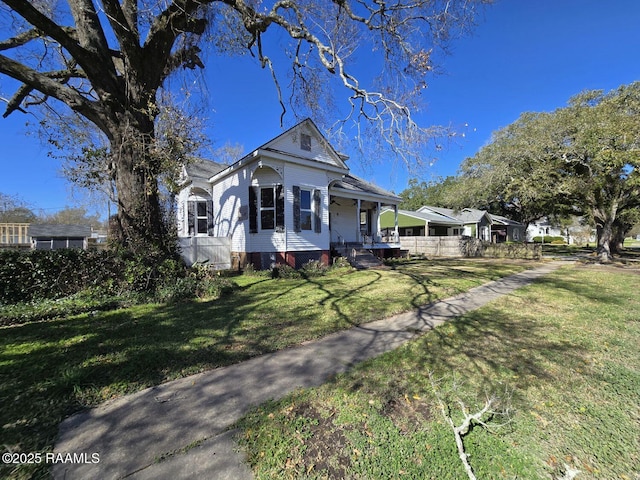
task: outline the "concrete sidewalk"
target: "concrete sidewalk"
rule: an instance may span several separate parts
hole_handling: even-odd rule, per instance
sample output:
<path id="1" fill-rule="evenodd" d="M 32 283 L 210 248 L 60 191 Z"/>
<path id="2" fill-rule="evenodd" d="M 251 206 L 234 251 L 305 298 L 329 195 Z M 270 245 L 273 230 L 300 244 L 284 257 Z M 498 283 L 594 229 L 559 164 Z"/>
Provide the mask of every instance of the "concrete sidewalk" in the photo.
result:
<path id="1" fill-rule="evenodd" d="M 252 475 L 238 451 L 228 428 L 252 407 L 271 399 L 278 399 L 297 388 L 321 385 L 328 377 L 346 370 L 357 363 L 396 348 L 417 335 L 484 305 L 501 296 L 509 293 L 556 269 L 565 262 L 557 261 L 477 287 L 465 293 L 413 311 L 332 334 L 317 341 L 251 359 L 247 361 L 163 384 L 104 404 L 66 419 L 61 425 L 55 449 L 56 453 L 76 453 L 99 454 L 99 463 L 55 464 L 52 471 L 55 479 L 167 479 L 176 480 L 184 478 L 251 479 Z"/>

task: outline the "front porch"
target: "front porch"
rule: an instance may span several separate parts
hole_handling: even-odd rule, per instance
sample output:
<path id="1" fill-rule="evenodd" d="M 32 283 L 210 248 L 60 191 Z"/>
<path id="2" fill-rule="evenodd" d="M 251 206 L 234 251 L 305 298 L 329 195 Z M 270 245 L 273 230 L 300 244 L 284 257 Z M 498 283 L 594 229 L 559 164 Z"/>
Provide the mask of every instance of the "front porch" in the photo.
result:
<path id="1" fill-rule="evenodd" d="M 329 220 L 330 240 L 331 246 L 354 245 L 369 248 L 399 248 L 400 244 L 397 223 L 397 205 L 393 203 L 359 198 L 348 198 L 331 194 L 329 209 Z M 382 210 L 390 207 L 395 211 L 396 222 L 394 228 L 382 228 L 380 222 Z"/>
<path id="2" fill-rule="evenodd" d="M 333 182 L 329 187 L 329 223 L 331 252 L 333 256 L 342 256 L 348 259 L 350 263 L 358 268 L 371 268 L 382 265 L 381 260 L 402 255 L 398 232 L 398 205 L 402 199 L 383 189 L 357 178 L 347 175 L 340 180 Z M 383 208 L 391 208 L 395 213 L 395 227 L 382 229 L 381 224 L 381 216 Z"/>

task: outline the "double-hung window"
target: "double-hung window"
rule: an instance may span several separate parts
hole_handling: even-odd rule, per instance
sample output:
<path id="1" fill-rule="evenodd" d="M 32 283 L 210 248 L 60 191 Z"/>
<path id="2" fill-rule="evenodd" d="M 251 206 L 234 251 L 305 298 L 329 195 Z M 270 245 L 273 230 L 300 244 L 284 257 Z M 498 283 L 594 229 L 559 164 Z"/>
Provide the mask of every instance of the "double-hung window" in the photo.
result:
<path id="1" fill-rule="evenodd" d="M 298 186 L 293 186 L 294 232 L 309 231 L 313 231 L 317 233 L 321 233 L 322 218 L 321 213 L 321 191 L 317 189 L 313 190 Z"/>
<path id="2" fill-rule="evenodd" d="M 312 225 L 313 214 L 312 205 L 312 192 L 309 190 L 300 189 L 300 230 L 312 230 L 313 226 Z"/>
<path id="3" fill-rule="evenodd" d="M 189 235 L 210 235 L 213 228 L 213 202 L 210 200 L 194 200 L 188 202 L 188 223 Z"/>
<path id="4" fill-rule="evenodd" d="M 284 219 L 284 207 L 285 203 L 283 186 L 278 184 L 267 186 L 249 186 L 249 231 L 252 233 L 258 233 L 258 231 L 271 230 L 281 233 L 285 230 Z"/>
<path id="5" fill-rule="evenodd" d="M 208 230 L 207 201 L 196 201 L 196 234 L 207 234 Z"/>
<path id="6" fill-rule="evenodd" d="M 272 187 L 260 188 L 260 228 L 263 230 L 271 230 L 275 228 L 275 208 L 276 204 L 275 197 L 275 189 Z"/>

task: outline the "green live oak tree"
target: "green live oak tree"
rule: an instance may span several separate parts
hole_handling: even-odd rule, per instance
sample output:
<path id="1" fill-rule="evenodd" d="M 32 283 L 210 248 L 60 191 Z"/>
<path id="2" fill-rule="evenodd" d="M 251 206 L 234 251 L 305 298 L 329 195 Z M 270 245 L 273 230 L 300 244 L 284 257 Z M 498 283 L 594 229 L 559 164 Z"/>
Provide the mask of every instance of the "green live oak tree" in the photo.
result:
<path id="1" fill-rule="evenodd" d="M 553 114 L 543 113 L 524 113 L 512 124 L 494 133 L 491 143 L 484 147 L 473 157 L 467 159 L 462 163 L 460 171 L 461 189 L 458 196 L 468 202 L 470 206 L 487 209 L 526 224 L 548 215 L 563 212 L 573 201 L 573 180 L 565 175 L 557 151 L 557 146 L 562 143 L 561 134 L 555 129 L 556 119 Z"/>
<path id="2" fill-rule="evenodd" d="M 568 107 L 557 112 L 559 123 L 564 132 L 564 137 L 560 152 L 568 174 L 574 178 L 581 209 L 592 218 L 596 225 L 598 241 L 598 253 L 603 261 L 608 261 L 618 248 L 619 241 L 633 226 L 634 211 L 640 206 L 640 81 L 607 93 L 600 91 L 587 91 L 573 98 Z"/>
<path id="3" fill-rule="evenodd" d="M 409 179 L 407 188 L 398 195 L 403 199 L 400 208 L 408 210 L 416 210 L 423 206 L 450 207 L 465 207 L 457 204 L 459 190 L 462 188 L 457 177 L 451 176 L 428 182 L 413 178 Z"/>
<path id="4" fill-rule="evenodd" d="M 423 146 L 437 131 L 416 125 L 412 116 L 434 62 L 432 54 L 472 24 L 479 7 L 491 0 L 271 0 L 263 3 L 238 0 L 0 0 L 0 16 L 0 73 L 18 81 L 15 92 L 8 102 L 5 115 L 41 107 L 58 114 L 62 111 L 70 112 L 98 130 L 98 135 L 85 135 L 89 144 L 84 151 L 90 163 L 87 176 L 100 172 L 114 181 L 118 211 L 115 225 L 121 245 L 144 252 L 150 247 L 169 251 L 168 228 L 161 207 L 158 181 L 182 159 L 171 157 L 167 163 L 157 131 L 170 78 L 204 68 L 204 49 L 223 57 L 250 52 L 257 60 L 257 64 L 271 72 L 284 113 L 305 106 L 305 114 L 331 108 L 337 88 L 342 92 L 344 117 L 328 119 L 338 127 L 354 122 L 399 155 L 409 159 L 411 146 Z M 353 63 L 357 49 L 371 51 L 382 72 L 376 79 L 359 77 Z M 166 148 L 182 147 L 181 140 L 164 141 Z M 75 129 L 81 139 L 84 126 Z"/>
<path id="5" fill-rule="evenodd" d="M 640 203 L 640 81 L 606 93 L 599 91 L 586 91 L 572 98 L 567 106 L 548 113 L 523 113 L 517 121 L 495 133 L 491 142 L 475 155 L 462 163 L 456 195 L 470 205 L 501 213 L 524 223 L 546 216 L 580 215 L 592 220 L 596 227 L 598 236 L 598 252 L 602 261 L 609 261 L 620 245 L 620 240 L 633 226 Z"/>

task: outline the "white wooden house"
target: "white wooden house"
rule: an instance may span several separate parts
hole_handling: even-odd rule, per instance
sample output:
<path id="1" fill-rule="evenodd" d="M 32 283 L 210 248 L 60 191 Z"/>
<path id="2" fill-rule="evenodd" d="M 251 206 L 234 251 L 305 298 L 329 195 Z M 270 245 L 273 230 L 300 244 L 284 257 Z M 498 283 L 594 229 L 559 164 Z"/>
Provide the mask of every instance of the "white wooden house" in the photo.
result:
<path id="1" fill-rule="evenodd" d="M 567 227 L 562 227 L 551 222 L 546 216 L 530 223 L 529 224 L 526 232 L 528 241 L 533 241 L 533 239 L 537 237 L 541 238 L 552 237 L 562 237 L 566 239 L 568 243 L 573 243 Z"/>
<path id="2" fill-rule="evenodd" d="M 223 165 L 205 160 L 198 161 L 184 168 L 177 210 L 178 232 L 185 259 L 190 263 L 207 260 L 225 269 L 225 254 L 216 255 L 211 245 L 218 244 L 220 253 L 226 248 L 231 252 L 231 267 L 240 268 L 250 263 L 259 268 L 266 268 L 275 263 L 286 263 L 297 268 L 311 259 L 329 263 L 332 248 L 365 243 L 371 250 L 398 249 L 397 234 L 383 240 L 380 227 L 380 214 L 383 207 L 392 207 L 396 211 L 401 199 L 393 194 L 351 175 L 346 163 L 347 157 L 338 153 L 328 142 L 311 120 L 307 119 L 261 146 L 231 165 Z"/>

